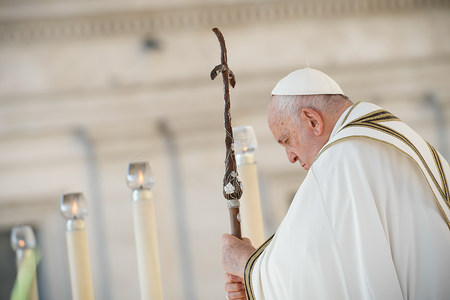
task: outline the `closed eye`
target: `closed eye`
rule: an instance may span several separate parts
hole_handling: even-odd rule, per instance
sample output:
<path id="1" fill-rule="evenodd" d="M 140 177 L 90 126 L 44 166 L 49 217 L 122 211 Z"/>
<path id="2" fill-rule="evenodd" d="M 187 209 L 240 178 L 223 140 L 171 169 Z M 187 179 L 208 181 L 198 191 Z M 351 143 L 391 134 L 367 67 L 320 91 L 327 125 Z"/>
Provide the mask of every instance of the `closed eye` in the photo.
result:
<path id="1" fill-rule="evenodd" d="M 278 142 L 281 146 L 284 146 L 288 144 L 289 142 L 289 138 L 282 138 L 284 139 L 279 139 Z"/>

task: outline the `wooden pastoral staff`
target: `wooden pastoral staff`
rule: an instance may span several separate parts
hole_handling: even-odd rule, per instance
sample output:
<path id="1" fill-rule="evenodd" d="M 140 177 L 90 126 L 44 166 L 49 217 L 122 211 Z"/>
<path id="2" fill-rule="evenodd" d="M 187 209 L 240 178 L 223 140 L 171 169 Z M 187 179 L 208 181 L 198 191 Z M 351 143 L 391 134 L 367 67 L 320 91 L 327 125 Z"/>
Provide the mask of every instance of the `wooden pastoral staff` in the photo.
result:
<path id="1" fill-rule="evenodd" d="M 235 78 L 233 73 L 229 68 L 227 62 L 227 52 L 223 35 L 218 28 L 214 28 L 213 31 L 216 35 L 219 41 L 221 50 L 221 64 L 217 65 L 211 72 L 210 76 L 213 81 L 220 72 L 222 74 L 224 89 L 224 103 L 225 107 L 224 114 L 224 121 L 226 136 L 225 135 L 226 153 L 225 164 L 226 168 L 223 180 L 223 195 L 227 200 L 230 216 L 231 234 L 241 239 L 241 230 L 239 209 L 240 205 L 239 200 L 242 195 L 242 186 L 238 176 L 234 148 L 234 144 L 230 112 L 230 99 L 229 88 L 230 84 L 234 89 L 235 83 Z"/>

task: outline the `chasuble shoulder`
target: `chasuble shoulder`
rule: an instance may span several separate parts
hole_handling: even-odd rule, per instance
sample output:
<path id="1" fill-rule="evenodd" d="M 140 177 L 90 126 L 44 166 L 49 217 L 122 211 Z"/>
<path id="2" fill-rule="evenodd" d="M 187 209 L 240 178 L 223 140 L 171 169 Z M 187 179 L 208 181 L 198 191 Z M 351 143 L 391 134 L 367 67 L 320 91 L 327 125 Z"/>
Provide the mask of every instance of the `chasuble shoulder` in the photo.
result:
<path id="1" fill-rule="evenodd" d="M 448 163 L 426 143 L 420 141 L 415 134 L 408 132 L 409 128 L 392 115 L 371 104 L 361 103 L 353 107 L 338 126 L 335 134 L 320 152 L 296 194 L 286 215 L 274 236 L 250 258 L 247 264 L 245 278 L 248 299 L 445 299 L 450 293 L 450 286 L 446 282 L 450 275 L 450 235 L 445 216 L 446 198 L 448 194 Z M 413 147 L 390 131 L 398 131 L 409 140 Z M 374 130 L 374 124 L 386 126 L 388 130 Z"/>

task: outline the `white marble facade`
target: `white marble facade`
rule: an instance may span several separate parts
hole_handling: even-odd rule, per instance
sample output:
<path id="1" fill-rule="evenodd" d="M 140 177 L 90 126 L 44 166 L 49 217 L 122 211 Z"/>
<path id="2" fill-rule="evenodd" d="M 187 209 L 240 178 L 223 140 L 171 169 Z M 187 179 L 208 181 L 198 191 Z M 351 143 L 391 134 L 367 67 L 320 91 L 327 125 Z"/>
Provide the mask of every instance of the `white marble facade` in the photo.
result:
<path id="1" fill-rule="evenodd" d="M 331 74 L 354 101 L 373 101 L 392 111 L 418 131 L 450 159 L 450 0 L 426 0 L 250 1 L 194 1 L 182 0 L 162 1 L 38 0 L 0 0 L 0 230 L 7 233 L 13 225 L 30 224 L 38 230 L 38 242 L 43 256 L 39 268 L 39 284 L 42 299 L 70 299 L 70 287 L 64 235 L 64 221 L 59 212 L 59 198 L 63 192 L 80 191 L 86 195 L 90 210 L 87 222 L 96 299 L 138 299 L 139 295 L 130 192 L 124 181 L 128 161 L 149 160 L 156 182 L 154 192 L 165 299 L 223 299 L 224 295 L 221 262 L 221 234 L 229 230 L 228 215 L 221 188 L 224 165 L 223 93 L 221 80 L 210 81 L 208 72 L 220 62 L 219 43 L 210 28 L 220 27 L 226 39 L 230 67 L 236 75 L 237 85 L 231 93 L 233 125 L 253 125 L 260 143 L 257 155 L 265 223 L 268 236 L 276 229 L 305 173 L 299 167 L 288 164 L 282 148 L 273 141 L 266 124 L 266 107 L 271 89 L 282 76 L 307 64 Z"/>

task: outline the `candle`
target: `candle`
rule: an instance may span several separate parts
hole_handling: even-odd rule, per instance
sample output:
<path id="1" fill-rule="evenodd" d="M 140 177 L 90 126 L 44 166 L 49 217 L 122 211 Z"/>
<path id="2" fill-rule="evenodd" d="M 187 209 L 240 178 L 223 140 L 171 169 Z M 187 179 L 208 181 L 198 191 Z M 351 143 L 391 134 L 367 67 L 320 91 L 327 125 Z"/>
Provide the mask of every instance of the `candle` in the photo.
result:
<path id="1" fill-rule="evenodd" d="M 248 237 L 252 241 L 253 245 L 257 247 L 265 241 L 262 214 L 258 181 L 256 161 L 254 152 L 257 148 L 257 143 L 255 134 L 253 128 L 250 126 L 239 126 L 237 127 L 233 127 L 233 134 L 235 138 L 235 148 L 237 167 L 244 189 L 241 199 L 240 212 L 243 235 Z"/>
<path id="2" fill-rule="evenodd" d="M 94 299 L 90 261 L 86 228 L 84 218 L 87 214 L 87 203 L 82 193 L 70 193 L 68 194 L 64 194 L 61 199 L 61 211 L 63 216 L 67 218 L 66 231 L 66 238 L 71 281 L 72 295 L 72 300 L 89 300 Z"/>
<path id="3" fill-rule="evenodd" d="M 154 184 L 152 173 L 148 162 L 129 163 L 126 180 L 128 185 L 132 190 L 132 201 L 134 225 L 136 243 L 138 267 L 141 297 L 141 299 L 145 299 L 158 300 L 163 298 L 162 286 L 159 257 L 154 204 L 151 189 Z"/>
<path id="4" fill-rule="evenodd" d="M 39 299 L 38 295 L 36 271 L 37 261 L 35 247 L 36 249 L 36 240 L 32 228 L 29 226 L 15 226 L 11 232 L 11 246 L 16 253 L 17 273 L 17 278 L 11 298 L 12 299 L 20 299 L 37 300 Z"/>

